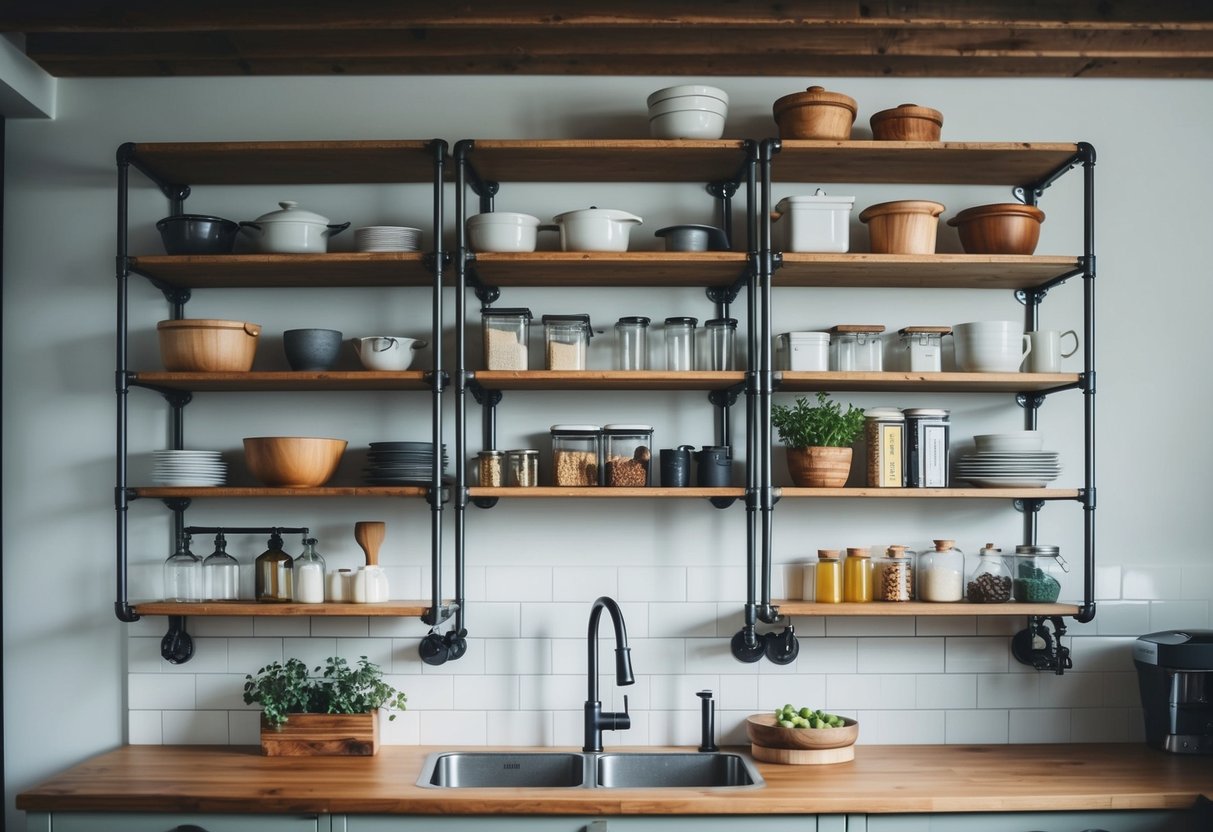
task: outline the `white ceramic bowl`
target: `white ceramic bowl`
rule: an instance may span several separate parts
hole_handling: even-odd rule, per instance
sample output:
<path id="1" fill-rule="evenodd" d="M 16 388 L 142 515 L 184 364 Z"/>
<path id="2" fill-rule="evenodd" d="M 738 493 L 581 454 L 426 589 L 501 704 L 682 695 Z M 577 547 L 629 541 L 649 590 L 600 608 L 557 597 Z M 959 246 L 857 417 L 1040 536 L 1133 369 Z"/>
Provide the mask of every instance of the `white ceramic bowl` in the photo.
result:
<path id="1" fill-rule="evenodd" d="M 715 87 L 703 85 L 677 85 L 657 90 L 646 98 L 646 104 L 650 107 L 656 103 L 670 98 L 690 96 L 699 96 L 712 98 L 723 102 L 726 106 L 729 101 L 729 95 L 723 90 Z"/>
<path id="2" fill-rule="evenodd" d="M 728 109 L 727 103 L 711 98 L 699 96 L 683 96 L 664 100 L 651 105 L 648 109 L 648 114 L 650 118 L 672 112 L 683 110 L 704 110 L 717 113 L 727 117 Z"/>
<path id="3" fill-rule="evenodd" d="M 537 245 L 537 233 L 541 226 L 539 218 L 528 214 L 511 212 L 487 212 L 468 217 L 467 226 L 471 246 L 475 251 L 492 252 L 534 252 Z"/>
<path id="4" fill-rule="evenodd" d="M 412 363 L 415 351 L 426 346 L 427 341 L 400 336 L 370 336 L 353 339 L 353 345 L 360 361 L 367 370 L 393 372 L 407 370 Z"/>
<path id="5" fill-rule="evenodd" d="M 979 435 L 974 436 L 975 447 L 979 453 L 1006 452 L 1033 452 L 1042 450 L 1044 441 L 1043 434 L 1038 430 L 1024 431 Z"/>
<path id="6" fill-rule="evenodd" d="M 561 247 L 563 251 L 627 251 L 631 226 L 642 224 L 642 218 L 621 210 L 592 208 L 561 213 L 553 219 L 560 231 Z"/>
<path id="7" fill-rule="evenodd" d="M 719 139 L 723 136 L 725 121 L 724 115 L 704 110 L 680 110 L 653 117 L 649 121 L 651 137 L 661 139 L 686 139 L 709 140 Z"/>

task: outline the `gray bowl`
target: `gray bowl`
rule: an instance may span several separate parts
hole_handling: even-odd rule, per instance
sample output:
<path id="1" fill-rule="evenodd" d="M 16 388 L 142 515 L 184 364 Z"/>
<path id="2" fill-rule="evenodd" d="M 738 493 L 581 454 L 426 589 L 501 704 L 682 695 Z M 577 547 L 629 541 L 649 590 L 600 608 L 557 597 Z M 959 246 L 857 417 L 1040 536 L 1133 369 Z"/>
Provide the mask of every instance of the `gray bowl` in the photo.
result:
<path id="1" fill-rule="evenodd" d="M 336 364 L 343 342 L 343 333 L 336 330 L 313 328 L 288 330 L 283 333 L 283 345 L 287 360 L 293 371 L 318 371 L 329 370 Z"/>
<path id="2" fill-rule="evenodd" d="M 681 251 L 685 252 L 704 251 L 727 251 L 729 247 L 724 231 L 714 226 L 687 224 L 681 224 L 663 228 L 656 231 L 655 236 L 665 238 L 666 251 Z"/>

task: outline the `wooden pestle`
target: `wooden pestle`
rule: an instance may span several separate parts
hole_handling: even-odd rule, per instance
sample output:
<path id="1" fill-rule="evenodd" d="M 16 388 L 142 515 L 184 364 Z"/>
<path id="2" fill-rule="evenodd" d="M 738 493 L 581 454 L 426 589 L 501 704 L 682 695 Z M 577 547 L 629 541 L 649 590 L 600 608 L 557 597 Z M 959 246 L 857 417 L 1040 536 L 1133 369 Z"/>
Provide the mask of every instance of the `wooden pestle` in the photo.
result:
<path id="1" fill-rule="evenodd" d="M 385 537 L 385 523 L 381 521 L 360 521 L 355 523 L 355 539 L 365 553 L 367 566 L 378 566 L 378 551 Z"/>

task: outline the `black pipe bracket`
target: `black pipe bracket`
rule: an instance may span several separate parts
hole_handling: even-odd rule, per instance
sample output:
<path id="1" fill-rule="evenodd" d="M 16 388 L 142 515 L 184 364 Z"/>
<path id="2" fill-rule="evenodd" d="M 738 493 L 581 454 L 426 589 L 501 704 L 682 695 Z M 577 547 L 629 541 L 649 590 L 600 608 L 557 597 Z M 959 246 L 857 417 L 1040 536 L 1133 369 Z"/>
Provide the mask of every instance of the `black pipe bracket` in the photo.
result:
<path id="1" fill-rule="evenodd" d="M 1012 638 L 1011 651 L 1017 661 L 1041 671 L 1048 670 L 1060 675 L 1073 666 L 1069 648 L 1061 642 L 1067 631 L 1063 619 L 1059 616 L 1031 616 L 1028 620 L 1028 627 L 1020 631 Z M 1050 633 L 1049 624 L 1054 629 Z"/>

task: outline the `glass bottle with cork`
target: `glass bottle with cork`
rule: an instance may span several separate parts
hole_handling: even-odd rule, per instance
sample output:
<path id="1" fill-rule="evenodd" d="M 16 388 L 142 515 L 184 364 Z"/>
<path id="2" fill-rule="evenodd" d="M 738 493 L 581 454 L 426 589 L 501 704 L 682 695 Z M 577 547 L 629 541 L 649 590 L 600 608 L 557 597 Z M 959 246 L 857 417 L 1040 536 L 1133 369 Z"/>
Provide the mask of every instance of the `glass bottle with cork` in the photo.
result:
<path id="1" fill-rule="evenodd" d="M 293 599 L 293 558 L 283 550 L 283 541 L 278 531 L 273 531 L 267 545 L 267 550 L 256 558 L 254 570 L 255 597 L 257 602 L 276 603 L 290 603 Z"/>
<path id="2" fill-rule="evenodd" d="M 843 599 L 843 589 L 844 585 L 842 567 L 839 550 L 825 549 L 819 549 L 817 553 L 818 557 L 815 573 L 816 581 L 815 591 L 816 603 L 841 603 Z"/>
<path id="3" fill-rule="evenodd" d="M 876 559 L 874 566 L 873 595 L 875 600 L 889 602 L 907 602 L 913 599 L 913 563 L 914 553 L 903 545 L 890 545 L 882 557 Z"/>
<path id="4" fill-rule="evenodd" d="M 844 580 L 843 600 L 847 602 L 872 602 L 873 566 L 869 549 L 861 547 L 848 547 L 847 556 L 843 566 Z"/>
<path id="5" fill-rule="evenodd" d="M 930 602 L 960 602 L 964 595 L 964 556 L 960 549 L 956 548 L 952 539 L 935 539 L 931 550 L 925 551 L 919 556 L 916 568 L 916 593 L 918 600 Z"/>

